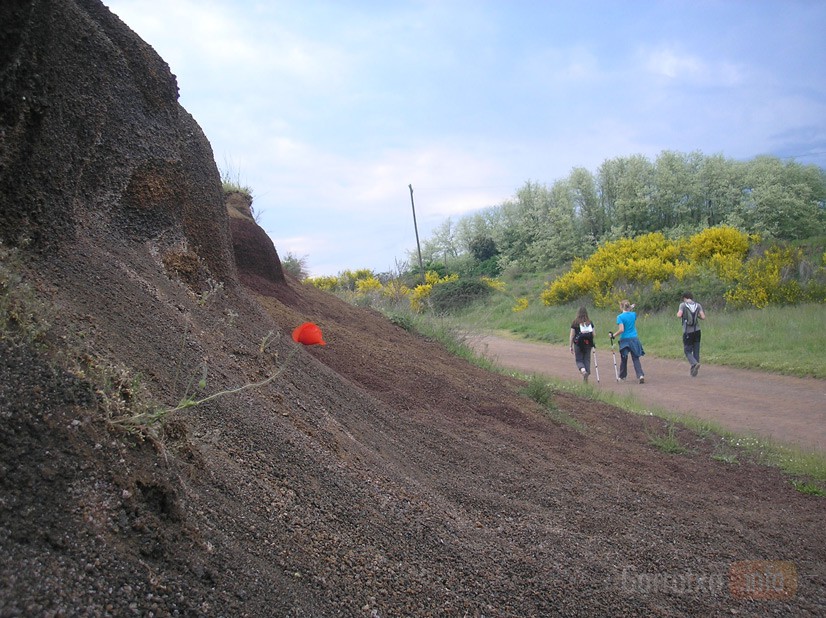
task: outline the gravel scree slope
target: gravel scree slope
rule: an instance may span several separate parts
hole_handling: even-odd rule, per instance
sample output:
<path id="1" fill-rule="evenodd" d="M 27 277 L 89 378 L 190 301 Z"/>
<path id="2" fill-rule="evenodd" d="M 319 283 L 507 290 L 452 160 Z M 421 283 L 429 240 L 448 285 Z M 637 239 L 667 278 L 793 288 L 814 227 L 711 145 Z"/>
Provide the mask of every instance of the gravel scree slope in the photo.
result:
<path id="1" fill-rule="evenodd" d="M 553 416 L 522 394 L 520 382 L 467 365 L 446 353 L 438 344 L 402 330 L 376 314 L 285 278 L 275 248 L 238 197 L 225 202 L 211 147 L 195 120 L 178 104 L 176 80 L 163 60 L 97 0 L 6 0 L 0 6 L 0 227 L 3 259 L 2 297 L 9 322 L 0 338 L 0 616 L 709 616 L 822 615 L 826 609 L 823 499 L 801 494 L 776 470 L 711 458 L 722 446 L 712 437 L 675 431 L 688 454 L 670 456 L 649 444 L 650 435 L 667 433 L 664 423 L 558 393 Z M 106 423 L 106 418 L 153 403 L 173 406 L 205 376 L 203 396 L 264 379 L 281 370 L 270 383 L 173 412 L 156 439 L 141 440 Z M 737 577 L 753 560 L 785 561 L 783 585 Z M 320 324 L 328 345 L 308 348 L 291 342 L 289 331 L 306 319 Z M 45 334 L 37 330 L 32 314 L 52 325 Z M 25 274 L 21 283 L 9 278 L 9 269 Z"/>

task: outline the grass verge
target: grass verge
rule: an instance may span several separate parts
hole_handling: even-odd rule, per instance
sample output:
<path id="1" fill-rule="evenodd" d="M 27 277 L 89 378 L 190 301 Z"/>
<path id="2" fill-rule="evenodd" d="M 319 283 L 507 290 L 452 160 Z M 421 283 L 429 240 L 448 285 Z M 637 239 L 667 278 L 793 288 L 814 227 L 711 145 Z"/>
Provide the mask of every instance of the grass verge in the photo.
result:
<path id="1" fill-rule="evenodd" d="M 706 308 L 707 319 L 702 322 L 704 362 L 804 377 L 826 378 L 826 356 L 822 352 L 826 347 L 826 314 L 823 304 L 809 303 L 790 306 L 772 306 L 762 309 L 733 310 Z M 533 275 L 506 281 L 505 290 L 496 291 L 482 303 L 478 303 L 455 315 L 451 320 L 469 330 L 505 332 L 531 340 L 557 344 L 567 343 L 571 323 L 575 317 L 579 303 L 548 307 L 538 299 L 548 277 Z M 681 322 L 676 316 L 679 303 L 676 298 L 672 308 L 652 313 L 639 313 L 637 324 L 641 339 L 647 352 L 662 358 L 682 359 Z M 599 309 L 588 305 L 588 312 L 597 329 L 598 341 L 608 342 L 608 332 L 616 329 L 617 308 Z M 528 308 L 518 311 L 513 309 L 518 298 L 528 298 Z M 708 306 L 710 299 L 698 298 Z"/>

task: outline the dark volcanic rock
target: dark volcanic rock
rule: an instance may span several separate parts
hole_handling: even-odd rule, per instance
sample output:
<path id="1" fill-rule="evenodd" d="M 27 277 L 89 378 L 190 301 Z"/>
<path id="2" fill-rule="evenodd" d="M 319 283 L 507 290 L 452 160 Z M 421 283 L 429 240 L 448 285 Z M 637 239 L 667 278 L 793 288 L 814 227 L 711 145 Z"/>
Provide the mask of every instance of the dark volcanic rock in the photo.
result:
<path id="1" fill-rule="evenodd" d="M 201 257 L 215 279 L 233 284 L 235 275 L 220 180 L 210 144 L 193 118 L 179 105 L 176 78 L 159 55 L 97 0 L 4 0 L 0 10 L 0 238 L 11 245 L 27 237 L 40 249 L 74 238 L 79 232 L 92 237 L 104 235 L 127 241 L 162 240 L 165 245 L 186 244 Z"/>

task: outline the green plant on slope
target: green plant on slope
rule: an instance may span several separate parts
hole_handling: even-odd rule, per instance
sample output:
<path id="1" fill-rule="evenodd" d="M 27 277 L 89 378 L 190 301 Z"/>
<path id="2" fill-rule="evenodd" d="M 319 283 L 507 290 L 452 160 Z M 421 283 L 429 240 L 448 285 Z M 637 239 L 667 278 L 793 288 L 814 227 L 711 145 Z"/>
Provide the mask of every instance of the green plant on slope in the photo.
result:
<path id="1" fill-rule="evenodd" d="M 0 240 L 0 337 L 4 337 L 8 334 L 14 333 L 32 343 L 41 341 L 50 329 L 51 312 L 43 302 L 38 299 L 35 291 L 22 275 L 23 267 L 19 249 L 5 246 Z M 20 247 L 25 247 L 29 242 L 24 238 L 20 243 Z"/>
<path id="2" fill-rule="evenodd" d="M 649 442 L 650 443 L 662 451 L 669 454 L 684 454 L 689 451 L 679 442 L 679 440 L 675 434 L 675 427 L 673 423 L 669 425 L 668 433 L 664 435 L 659 435 L 651 433 L 648 434 Z"/>
<path id="3" fill-rule="evenodd" d="M 826 490 L 814 483 L 804 481 L 792 480 L 792 484 L 796 490 L 803 494 L 815 496 L 826 496 Z"/>
<path id="4" fill-rule="evenodd" d="M 548 381 L 534 374 L 528 378 L 522 392 L 534 401 L 543 407 L 550 418 L 557 422 L 568 426 L 580 432 L 584 431 L 585 427 L 582 423 L 559 408 L 554 399 L 554 390 Z"/>
<path id="5" fill-rule="evenodd" d="M 252 201 L 253 197 L 252 189 L 248 185 L 241 181 L 240 169 L 231 163 L 225 161 L 225 165 L 219 171 L 224 193 L 231 193 L 235 192 L 243 195 Z"/>

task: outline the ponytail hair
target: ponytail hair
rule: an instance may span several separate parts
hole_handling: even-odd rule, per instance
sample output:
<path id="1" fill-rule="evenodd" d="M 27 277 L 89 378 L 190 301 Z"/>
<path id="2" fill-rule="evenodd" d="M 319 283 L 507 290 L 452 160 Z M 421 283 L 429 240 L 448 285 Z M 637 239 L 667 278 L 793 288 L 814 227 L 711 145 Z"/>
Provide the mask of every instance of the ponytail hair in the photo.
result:
<path id="1" fill-rule="evenodd" d="M 631 304 L 629 300 L 625 299 L 623 299 L 620 303 L 621 310 L 624 311 L 630 311 L 636 306 Z"/>

